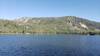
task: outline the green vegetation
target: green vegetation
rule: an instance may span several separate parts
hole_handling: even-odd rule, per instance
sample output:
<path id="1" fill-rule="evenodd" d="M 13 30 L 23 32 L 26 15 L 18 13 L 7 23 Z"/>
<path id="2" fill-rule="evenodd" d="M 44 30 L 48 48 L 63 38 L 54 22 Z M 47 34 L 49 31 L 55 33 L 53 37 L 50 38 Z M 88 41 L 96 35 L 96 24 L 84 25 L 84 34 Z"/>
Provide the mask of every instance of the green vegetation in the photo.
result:
<path id="1" fill-rule="evenodd" d="M 91 32 L 91 33 L 100 34 L 100 23 L 98 22 L 91 21 L 81 18 L 73 16 L 65 16 L 63 17 L 42 17 L 38 18 L 28 17 L 24 17 L 14 20 L 0 20 L 0 33 L 17 33 L 15 34 L 19 33 L 17 34 L 21 33 L 23 34 L 27 34 L 31 33 L 29 34 L 40 33 L 46 33 L 61 34 L 87 34 Z"/>

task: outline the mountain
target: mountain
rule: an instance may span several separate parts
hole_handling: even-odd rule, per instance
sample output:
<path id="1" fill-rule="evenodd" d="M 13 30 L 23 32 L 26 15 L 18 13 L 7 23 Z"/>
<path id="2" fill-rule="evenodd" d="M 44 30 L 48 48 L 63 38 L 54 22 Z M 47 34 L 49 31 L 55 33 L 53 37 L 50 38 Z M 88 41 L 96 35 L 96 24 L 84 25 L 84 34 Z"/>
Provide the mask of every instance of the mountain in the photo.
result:
<path id="1" fill-rule="evenodd" d="M 18 18 L 14 20 L 0 20 L 0 33 L 48 33 L 61 34 L 59 33 L 64 34 L 88 34 L 90 32 L 98 34 L 100 34 L 100 22 L 91 21 L 86 19 L 74 16 L 65 16 L 61 17 L 24 17 Z"/>

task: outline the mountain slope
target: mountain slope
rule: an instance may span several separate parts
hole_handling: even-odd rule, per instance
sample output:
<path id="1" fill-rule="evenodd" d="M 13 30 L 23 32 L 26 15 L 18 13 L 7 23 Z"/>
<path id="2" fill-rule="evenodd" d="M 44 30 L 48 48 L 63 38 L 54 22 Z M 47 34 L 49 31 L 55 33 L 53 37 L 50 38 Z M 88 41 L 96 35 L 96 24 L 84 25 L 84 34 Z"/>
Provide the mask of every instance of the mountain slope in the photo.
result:
<path id="1" fill-rule="evenodd" d="M 3 33 L 67 33 L 65 34 L 70 33 L 73 34 L 71 33 L 75 34 L 77 33 L 78 34 L 86 34 L 90 32 L 98 33 L 99 35 L 100 31 L 100 23 L 98 22 L 96 22 L 85 19 L 73 16 L 66 16 L 62 17 L 41 17 L 37 18 L 31 17 L 25 17 L 19 18 L 15 20 L 11 21 L 9 20 L 0 20 L 0 24 L 1 28 L 0 26 L 0 32 Z"/>

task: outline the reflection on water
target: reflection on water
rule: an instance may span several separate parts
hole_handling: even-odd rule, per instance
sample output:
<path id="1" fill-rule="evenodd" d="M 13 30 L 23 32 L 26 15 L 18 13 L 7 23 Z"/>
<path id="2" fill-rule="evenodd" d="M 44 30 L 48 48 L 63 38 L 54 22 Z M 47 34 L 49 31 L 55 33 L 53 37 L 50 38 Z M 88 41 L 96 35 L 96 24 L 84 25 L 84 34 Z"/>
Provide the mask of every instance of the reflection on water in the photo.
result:
<path id="1" fill-rule="evenodd" d="M 59 48 L 55 47 L 44 47 L 46 48 L 42 47 L 36 47 L 32 48 L 20 47 L 21 48 L 12 49 L 14 50 L 10 50 L 6 51 L 8 50 L 5 51 L 1 50 L 0 53 L 1 56 L 67 56 L 65 55 L 71 56 L 69 55 L 73 56 L 78 54 L 74 52 L 76 51 L 72 49 Z"/>
<path id="2" fill-rule="evenodd" d="M 74 35 L 0 35 L 0 56 L 100 56 L 100 40 L 99 36 L 90 36 Z"/>

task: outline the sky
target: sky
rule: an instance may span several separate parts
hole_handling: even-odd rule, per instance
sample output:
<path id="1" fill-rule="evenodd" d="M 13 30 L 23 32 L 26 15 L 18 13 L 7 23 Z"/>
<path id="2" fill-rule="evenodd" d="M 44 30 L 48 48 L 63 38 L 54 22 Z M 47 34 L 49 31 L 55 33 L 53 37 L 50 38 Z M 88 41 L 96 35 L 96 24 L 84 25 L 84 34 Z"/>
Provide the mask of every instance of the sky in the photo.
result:
<path id="1" fill-rule="evenodd" d="M 91 20 L 97 21 L 100 22 L 100 0 L 0 0 L 0 18 L 14 19 L 20 17 L 53 17 L 68 16 L 75 16 L 85 18 Z"/>

